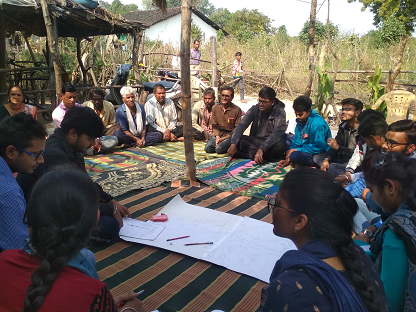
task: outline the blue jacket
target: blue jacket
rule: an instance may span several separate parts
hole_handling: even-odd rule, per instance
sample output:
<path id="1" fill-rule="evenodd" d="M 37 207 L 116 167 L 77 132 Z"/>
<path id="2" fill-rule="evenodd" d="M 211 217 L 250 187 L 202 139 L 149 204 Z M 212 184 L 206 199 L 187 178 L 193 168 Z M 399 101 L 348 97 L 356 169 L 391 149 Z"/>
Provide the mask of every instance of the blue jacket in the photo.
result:
<path id="1" fill-rule="evenodd" d="M 295 129 L 295 133 L 291 144 L 290 149 L 296 149 L 297 151 L 304 152 L 311 154 L 319 154 L 328 151 L 330 147 L 327 143 L 327 139 L 332 137 L 330 129 L 326 122 L 316 111 L 312 110 L 310 115 L 306 123 L 302 123 L 298 122 Z"/>

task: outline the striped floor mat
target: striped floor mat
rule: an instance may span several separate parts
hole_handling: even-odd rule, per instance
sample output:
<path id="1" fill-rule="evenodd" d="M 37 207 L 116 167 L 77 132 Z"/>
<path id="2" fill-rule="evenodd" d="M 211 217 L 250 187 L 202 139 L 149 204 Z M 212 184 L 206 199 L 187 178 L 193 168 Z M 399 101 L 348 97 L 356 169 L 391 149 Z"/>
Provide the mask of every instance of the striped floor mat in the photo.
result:
<path id="1" fill-rule="evenodd" d="M 249 312 L 257 310 L 260 302 L 260 291 L 266 284 L 254 278 L 236 273 L 219 266 L 168 251 L 140 244 L 119 241 L 109 246 L 92 248 L 97 259 L 97 268 L 100 278 L 108 285 L 114 296 L 132 290 L 137 291 L 146 290 L 140 297 L 147 312 L 158 308 L 162 312 L 184 311 L 189 312 L 199 312 L 219 309 L 224 311 Z M 167 204 L 176 194 L 180 194 L 183 199 L 188 203 L 242 216 L 248 216 L 271 223 L 271 216 L 268 212 L 266 201 L 222 191 L 196 183 L 188 183 L 182 181 L 146 190 L 130 192 L 115 198 L 131 210 L 132 217 L 142 220 L 147 220 Z"/>

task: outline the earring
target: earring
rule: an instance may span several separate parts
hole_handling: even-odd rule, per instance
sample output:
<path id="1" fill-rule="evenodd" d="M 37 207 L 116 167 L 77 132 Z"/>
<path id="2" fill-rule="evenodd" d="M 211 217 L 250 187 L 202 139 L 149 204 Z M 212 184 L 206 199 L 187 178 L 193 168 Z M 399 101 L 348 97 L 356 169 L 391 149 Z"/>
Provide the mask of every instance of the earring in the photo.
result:
<path id="1" fill-rule="evenodd" d="M 296 235 L 298 233 L 297 228 L 296 226 L 294 232 Z"/>

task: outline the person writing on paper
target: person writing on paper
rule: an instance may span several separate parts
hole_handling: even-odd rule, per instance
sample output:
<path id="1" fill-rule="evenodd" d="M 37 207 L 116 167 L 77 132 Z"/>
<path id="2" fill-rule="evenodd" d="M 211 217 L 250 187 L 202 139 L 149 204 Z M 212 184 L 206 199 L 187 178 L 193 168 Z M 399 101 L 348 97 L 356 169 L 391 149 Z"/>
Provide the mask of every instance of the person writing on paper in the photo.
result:
<path id="1" fill-rule="evenodd" d="M 100 213 L 98 207 L 99 199 L 96 187 L 88 175 L 77 169 L 67 167 L 50 171 L 41 178 L 34 187 L 26 212 L 26 218 L 30 239 L 24 248 L 4 251 L 0 253 L 0 266 L 2 270 L 0 277 L 0 311 L 58 311 L 62 312 L 85 311 L 130 311 L 143 312 L 144 310 L 141 303 L 133 292 L 113 297 L 104 283 L 100 281 L 94 265 L 81 253 L 81 249 L 85 247 L 89 240 L 92 229 L 96 226 Z M 125 304 L 118 308 L 117 304 L 122 302 Z"/>
<path id="2" fill-rule="evenodd" d="M 157 132 L 146 132 L 146 114 L 142 105 L 135 101 L 136 93 L 132 87 L 128 86 L 124 86 L 120 91 L 122 97 L 123 103 L 116 111 L 116 121 L 121 126 L 121 130 L 115 130 L 114 135 L 118 137 L 119 144 L 127 147 L 130 146 L 143 147 L 155 144 L 155 143 L 162 142 L 162 134 Z"/>
<path id="3" fill-rule="evenodd" d="M 277 262 L 270 277 L 270 283 L 262 291 L 261 311 L 306 311 L 373 312 L 388 311 L 387 302 L 382 283 L 370 259 L 361 248 L 354 244 L 352 237 L 353 218 L 358 209 L 354 198 L 327 172 L 307 167 L 301 167 L 287 173 L 279 187 L 278 193 L 269 202 L 269 210 L 272 214 L 275 235 L 293 240 L 298 249 L 286 252 Z"/>

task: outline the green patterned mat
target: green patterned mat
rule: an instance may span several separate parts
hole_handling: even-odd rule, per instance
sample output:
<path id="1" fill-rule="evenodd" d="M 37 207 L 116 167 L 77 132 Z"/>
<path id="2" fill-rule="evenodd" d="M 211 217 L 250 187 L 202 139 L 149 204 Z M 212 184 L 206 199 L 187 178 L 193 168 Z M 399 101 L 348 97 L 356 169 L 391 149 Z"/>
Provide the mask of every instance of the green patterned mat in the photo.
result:
<path id="1" fill-rule="evenodd" d="M 143 148 L 143 149 L 171 160 L 178 161 L 185 163 L 185 153 L 184 142 L 178 142 L 167 142 L 160 144 Z M 205 160 L 220 158 L 224 157 L 224 154 L 220 155 L 215 153 L 206 153 L 204 149 L 206 143 L 201 141 L 193 142 L 194 146 L 194 153 L 195 161 L 197 164 Z"/>

